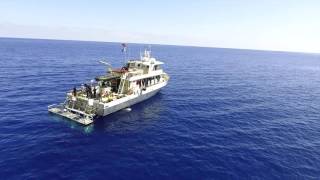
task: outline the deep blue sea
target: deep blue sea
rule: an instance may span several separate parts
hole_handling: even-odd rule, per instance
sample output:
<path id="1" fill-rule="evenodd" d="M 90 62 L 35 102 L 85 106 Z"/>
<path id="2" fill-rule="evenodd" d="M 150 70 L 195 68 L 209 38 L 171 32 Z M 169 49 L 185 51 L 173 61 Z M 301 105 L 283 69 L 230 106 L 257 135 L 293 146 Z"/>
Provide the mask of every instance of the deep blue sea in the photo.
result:
<path id="1" fill-rule="evenodd" d="M 320 179 L 320 54 L 311 54 L 195 47 L 152 45 L 153 56 L 165 62 L 164 70 L 171 76 L 170 83 L 155 96 L 145 102 L 132 106 L 132 112 L 120 111 L 97 121 L 92 126 L 84 127 L 47 112 L 47 105 L 64 101 L 66 91 L 84 82 L 88 82 L 96 76 L 105 73 L 105 68 L 97 60 L 105 59 L 112 63 L 114 67 L 120 67 L 124 61 L 119 43 L 19 39 L 0 38 L 0 175 L 1 179 L 179 179 Z M 146 45 L 128 44 L 130 57 L 139 57 L 139 51 L 145 49 Z"/>

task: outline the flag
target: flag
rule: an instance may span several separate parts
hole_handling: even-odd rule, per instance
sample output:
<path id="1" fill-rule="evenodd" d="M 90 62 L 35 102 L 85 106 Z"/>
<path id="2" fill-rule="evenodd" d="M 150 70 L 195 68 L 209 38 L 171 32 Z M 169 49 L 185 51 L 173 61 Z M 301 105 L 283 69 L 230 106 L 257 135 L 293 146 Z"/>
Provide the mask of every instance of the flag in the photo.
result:
<path id="1" fill-rule="evenodd" d="M 124 53 L 126 53 L 127 49 L 127 44 L 123 43 L 121 44 L 122 46 L 122 50 L 120 50 Z"/>

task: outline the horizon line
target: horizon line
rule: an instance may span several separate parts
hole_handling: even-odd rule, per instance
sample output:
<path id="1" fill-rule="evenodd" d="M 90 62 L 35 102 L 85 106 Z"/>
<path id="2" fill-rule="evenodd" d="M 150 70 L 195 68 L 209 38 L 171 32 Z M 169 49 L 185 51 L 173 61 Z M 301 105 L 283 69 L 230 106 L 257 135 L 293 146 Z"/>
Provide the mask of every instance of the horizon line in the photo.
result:
<path id="1" fill-rule="evenodd" d="M 269 52 L 288 53 L 308 54 L 320 54 L 320 52 L 314 52 L 294 51 L 279 50 L 265 49 L 254 49 L 242 48 L 226 47 L 206 46 L 196 45 L 176 44 L 169 44 L 153 43 L 135 42 L 131 42 L 111 41 L 103 41 L 91 40 L 71 39 L 64 39 L 44 38 L 40 38 L 22 37 L 18 37 L 0 36 L 0 39 L 17 39 L 36 40 L 40 40 L 59 41 L 67 41 L 84 42 L 88 42 L 107 43 L 123 43 L 132 44 L 151 45 L 170 46 L 192 47 L 199 48 L 208 48 L 223 49 L 240 50 L 259 51 Z"/>

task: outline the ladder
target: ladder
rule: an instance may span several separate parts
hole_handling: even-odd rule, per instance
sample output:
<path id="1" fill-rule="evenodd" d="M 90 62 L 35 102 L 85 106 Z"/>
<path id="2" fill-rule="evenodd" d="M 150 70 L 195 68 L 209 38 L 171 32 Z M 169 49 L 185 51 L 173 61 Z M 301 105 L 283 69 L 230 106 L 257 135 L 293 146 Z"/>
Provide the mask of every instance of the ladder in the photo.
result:
<path id="1" fill-rule="evenodd" d="M 125 83 L 126 79 L 126 75 L 122 75 L 124 76 L 121 78 L 120 84 L 118 90 L 118 94 L 121 94 L 123 90 Z"/>

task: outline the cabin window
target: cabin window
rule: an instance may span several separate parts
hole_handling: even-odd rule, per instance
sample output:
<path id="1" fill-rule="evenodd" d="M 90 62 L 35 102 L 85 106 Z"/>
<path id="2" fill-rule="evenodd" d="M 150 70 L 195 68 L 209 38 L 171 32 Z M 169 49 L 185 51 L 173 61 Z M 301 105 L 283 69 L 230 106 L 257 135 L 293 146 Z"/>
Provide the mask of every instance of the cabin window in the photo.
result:
<path id="1" fill-rule="evenodd" d="M 143 72 L 144 74 L 148 73 L 149 69 L 149 66 L 144 65 L 143 68 Z"/>

